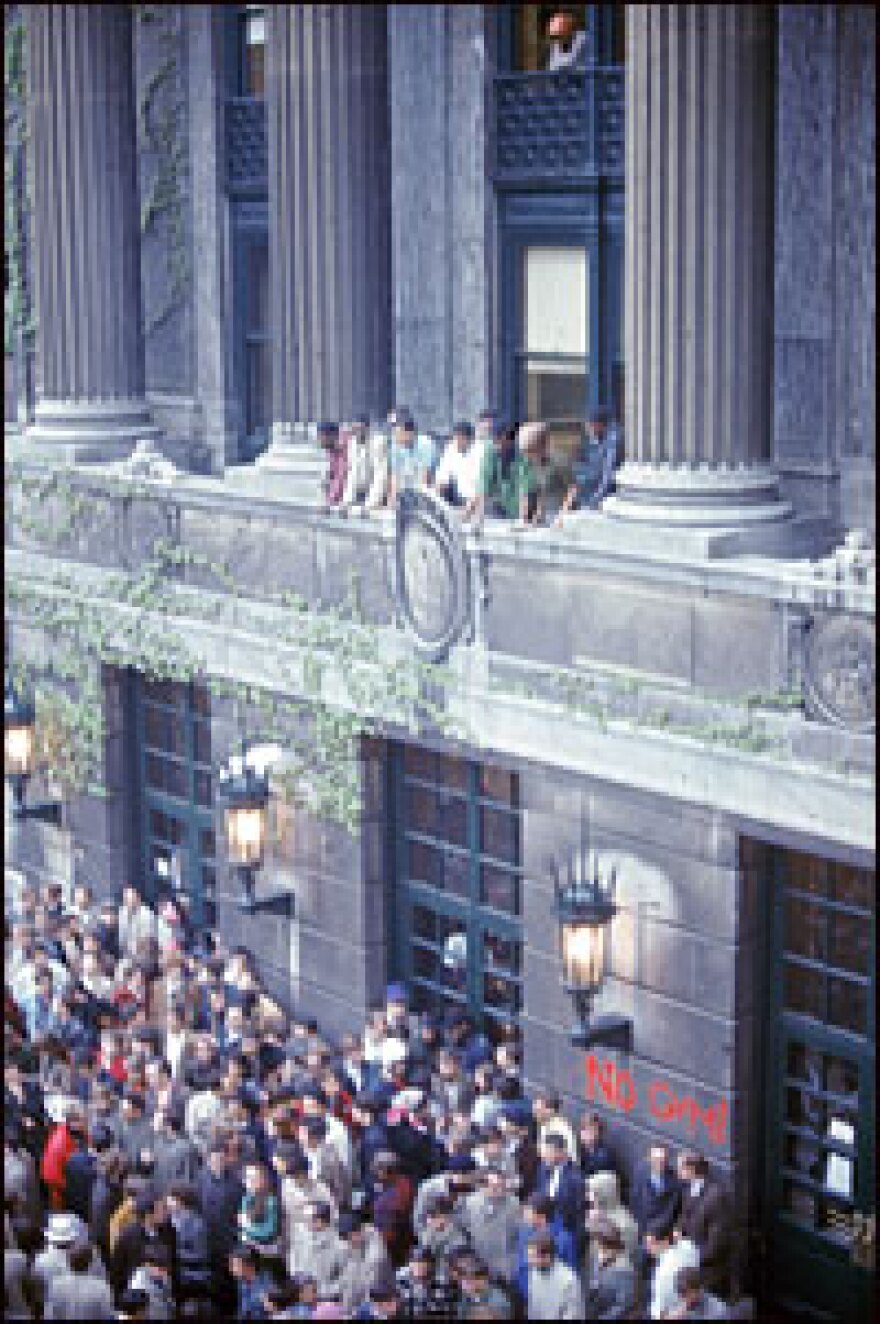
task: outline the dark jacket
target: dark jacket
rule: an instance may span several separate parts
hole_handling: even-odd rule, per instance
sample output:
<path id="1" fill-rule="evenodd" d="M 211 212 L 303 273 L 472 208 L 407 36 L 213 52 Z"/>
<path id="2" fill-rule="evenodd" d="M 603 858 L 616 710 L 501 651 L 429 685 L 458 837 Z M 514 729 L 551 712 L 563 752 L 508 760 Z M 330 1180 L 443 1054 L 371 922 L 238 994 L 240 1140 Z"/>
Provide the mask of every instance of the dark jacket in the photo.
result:
<path id="1" fill-rule="evenodd" d="M 134 1271 L 142 1264 L 146 1243 L 145 1233 L 139 1222 L 129 1223 L 120 1233 L 114 1248 L 109 1257 L 108 1268 L 108 1277 L 116 1295 L 125 1290 Z"/>
<path id="2" fill-rule="evenodd" d="M 657 1188 L 653 1185 L 649 1166 L 645 1165 L 637 1174 L 634 1182 L 630 1204 L 631 1211 L 638 1224 L 640 1238 L 650 1235 L 665 1239 L 671 1232 L 681 1212 L 681 1184 L 670 1167 L 665 1172 L 662 1185 Z"/>
<path id="3" fill-rule="evenodd" d="M 244 1191 L 242 1183 L 238 1177 L 229 1173 L 218 1179 L 206 1167 L 199 1175 L 196 1181 L 196 1190 L 206 1225 L 209 1260 L 214 1264 L 223 1264 L 238 1238 L 238 1214 Z"/>
<path id="4" fill-rule="evenodd" d="M 89 1220 L 91 1193 L 96 1177 L 96 1158 L 86 1151 L 78 1150 L 69 1158 L 65 1168 L 65 1178 L 64 1197 L 67 1208 L 78 1215 L 86 1224 Z"/>
<path id="5" fill-rule="evenodd" d="M 583 1177 L 587 1178 L 600 1171 L 613 1171 L 619 1174 L 618 1166 L 610 1149 L 605 1142 L 600 1140 L 598 1144 L 591 1149 L 581 1146 L 580 1159 L 580 1166 Z"/>
<path id="6" fill-rule="evenodd" d="M 402 1267 L 408 1256 L 413 1240 L 412 1225 L 413 1189 L 409 1180 L 401 1175 L 389 1181 L 385 1188 L 376 1191 L 373 1208 L 373 1223 L 384 1239 L 392 1265 L 396 1268 Z"/>
<path id="7" fill-rule="evenodd" d="M 581 1245 L 584 1234 L 585 1203 L 584 1179 L 578 1166 L 569 1160 L 562 1164 L 554 1200 L 554 1210 L 556 1217 L 569 1232 L 575 1237 L 577 1244 Z M 542 1162 L 539 1167 L 536 1188 L 539 1195 L 548 1195 L 550 1191 L 553 1169 Z"/>
<path id="8" fill-rule="evenodd" d="M 109 1183 L 104 1175 L 99 1172 L 91 1189 L 89 1220 L 89 1230 L 91 1242 L 100 1250 L 105 1263 L 108 1263 L 108 1241 L 110 1220 L 122 1201 L 122 1186 Z"/>
<path id="9" fill-rule="evenodd" d="M 729 1197 L 723 1185 L 708 1176 L 699 1195 L 694 1197 L 687 1188 L 683 1191 L 680 1224 L 681 1235 L 692 1240 L 699 1250 L 701 1275 L 706 1289 L 713 1294 L 724 1297 L 728 1296 L 732 1250 L 732 1216 Z"/>

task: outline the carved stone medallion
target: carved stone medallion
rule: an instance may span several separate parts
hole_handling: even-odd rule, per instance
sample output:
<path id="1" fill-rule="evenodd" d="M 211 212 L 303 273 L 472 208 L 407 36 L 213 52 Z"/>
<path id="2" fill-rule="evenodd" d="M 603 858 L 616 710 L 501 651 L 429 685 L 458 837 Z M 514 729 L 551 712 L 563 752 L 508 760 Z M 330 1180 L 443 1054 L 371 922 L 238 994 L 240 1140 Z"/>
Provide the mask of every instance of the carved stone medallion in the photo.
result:
<path id="1" fill-rule="evenodd" d="M 461 634 L 470 612 L 470 598 L 467 560 L 462 542 L 445 506 L 433 493 L 407 488 L 399 495 L 396 515 L 395 594 L 399 611 L 414 640 L 417 651 L 431 660 L 437 661 L 446 656 Z"/>
<path id="2" fill-rule="evenodd" d="M 847 615 L 836 615 L 816 619 L 806 636 L 805 669 L 810 706 L 819 717 L 836 725 L 863 732 L 874 732 L 876 723 L 876 697 L 875 693 L 876 647 L 873 626 L 869 619 Z"/>

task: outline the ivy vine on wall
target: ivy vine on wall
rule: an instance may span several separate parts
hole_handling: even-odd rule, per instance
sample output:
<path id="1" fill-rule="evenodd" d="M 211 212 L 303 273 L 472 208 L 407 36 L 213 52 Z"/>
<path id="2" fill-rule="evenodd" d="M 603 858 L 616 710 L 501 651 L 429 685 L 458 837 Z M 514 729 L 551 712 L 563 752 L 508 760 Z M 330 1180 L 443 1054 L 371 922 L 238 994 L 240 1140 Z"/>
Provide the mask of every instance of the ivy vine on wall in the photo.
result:
<path id="1" fill-rule="evenodd" d="M 27 137 L 26 114 L 26 45 L 24 21 L 20 6 L 6 6 L 4 13 L 4 247 L 5 273 L 4 339 L 6 355 L 16 352 L 18 338 L 22 336 L 26 348 L 32 340 L 35 328 L 32 316 L 26 272 L 27 197 L 25 159 Z"/>
<path id="2" fill-rule="evenodd" d="M 188 151 L 183 128 L 180 10 L 178 5 L 140 5 L 135 7 L 143 38 L 150 37 L 156 63 L 144 80 L 138 102 L 138 142 L 143 165 L 141 179 L 143 192 L 140 221 L 142 237 L 160 233 L 164 243 L 167 284 L 158 307 L 145 313 L 145 334 L 150 335 L 163 325 L 184 300 L 191 278 L 191 266 L 186 240 L 185 219 L 188 167 Z"/>

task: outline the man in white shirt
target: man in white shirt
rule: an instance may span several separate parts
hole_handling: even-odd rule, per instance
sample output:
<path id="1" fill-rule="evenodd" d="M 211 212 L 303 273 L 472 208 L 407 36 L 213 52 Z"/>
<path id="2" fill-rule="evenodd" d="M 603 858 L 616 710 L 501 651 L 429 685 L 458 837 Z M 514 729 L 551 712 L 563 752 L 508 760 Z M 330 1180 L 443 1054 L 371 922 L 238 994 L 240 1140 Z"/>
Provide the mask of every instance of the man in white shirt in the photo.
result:
<path id="1" fill-rule="evenodd" d="M 454 427 L 452 437 L 443 452 L 434 476 L 434 487 L 438 494 L 451 505 L 463 506 L 475 500 L 477 495 L 483 448 L 483 443 L 475 440 L 473 427 L 468 421 L 459 421 Z"/>
<path id="2" fill-rule="evenodd" d="M 120 949 L 123 954 L 133 957 L 138 954 L 141 943 L 145 940 L 156 936 L 156 918 L 152 910 L 143 902 L 137 889 L 129 883 L 124 889 L 122 901 L 118 914 L 118 930 Z"/>

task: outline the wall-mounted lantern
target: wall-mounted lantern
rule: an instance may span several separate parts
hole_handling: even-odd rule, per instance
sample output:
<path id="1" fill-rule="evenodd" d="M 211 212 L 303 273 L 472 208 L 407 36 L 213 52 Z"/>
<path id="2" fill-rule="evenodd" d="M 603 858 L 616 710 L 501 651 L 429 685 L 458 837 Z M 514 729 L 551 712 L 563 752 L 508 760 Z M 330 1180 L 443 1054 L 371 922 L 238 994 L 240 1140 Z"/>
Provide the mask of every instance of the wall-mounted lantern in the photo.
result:
<path id="1" fill-rule="evenodd" d="M 10 782 L 14 798 L 13 816 L 16 820 L 33 819 L 59 826 L 61 822 L 61 802 L 48 801 L 30 805 L 24 804 L 27 784 L 34 771 L 36 736 L 34 703 L 20 696 L 11 678 L 7 676 L 5 682 L 4 717 L 4 769 L 6 780 Z"/>
<path id="2" fill-rule="evenodd" d="M 588 858 L 585 846 L 581 852 L 578 872 L 570 860 L 567 882 L 556 879 L 556 914 L 559 927 L 564 989 L 573 999 L 577 1015 L 577 1023 L 571 1033 L 572 1043 L 581 1049 L 601 1044 L 627 1052 L 632 1052 L 633 1026 L 630 1019 L 614 1015 L 591 1017 L 592 1002 L 602 987 L 605 973 L 607 934 L 619 907 L 615 904 L 616 869 L 612 868 L 607 885 L 600 879 L 598 861 L 594 861 L 593 879 L 588 878 Z"/>
<path id="3" fill-rule="evenodd" d="M 239 907 L 250 912 L 268 908 L 283 908 L 290 913 L 294 898 L 289 890 L 277 890 L 256 896 L 256 875 L 263 865 L 268 831 L 268 814 L 270 795 L 269 775 L 266 769 L 255 765 L 252 757 L 255 752 L 243 748 L 241 754 L 232 756 L 219 770 L 218 793 L 224 811 L 224 834 L 229 864 L 238 875 L 241 886 Z"/>

